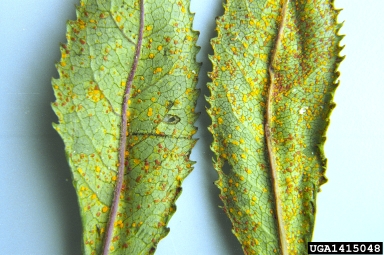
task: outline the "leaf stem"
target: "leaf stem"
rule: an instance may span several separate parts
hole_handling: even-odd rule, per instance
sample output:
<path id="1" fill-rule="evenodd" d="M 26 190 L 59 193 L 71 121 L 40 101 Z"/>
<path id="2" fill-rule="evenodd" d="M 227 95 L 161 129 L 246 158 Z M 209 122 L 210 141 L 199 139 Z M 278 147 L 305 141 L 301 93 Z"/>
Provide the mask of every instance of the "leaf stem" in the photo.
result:
<path id="1" fill-rule="evenodd" d="M 127 141 L 127 119 L 128 101 L 129 99 L 133 81 L 137 67 L 140 56 L 141 49 L 143 36 L 144 24 L 144 0 L 140 0 L 140 24 L 137 44 L 131 70 L 127 80 L 123 98 L 123 102 L 121 114 L 121 130 L 120 134 L 119 157 L 119 165 L 118 170 L 117 183 L 114 192 L 114 196 L 111 207 L 107 228 L 104 239 L 103 250 L 103 255 L 109 255 L 109 249 L 113 234 L 114 224 L 117 214 L 121 191 L 123 184 L 124 178 L 125 162 L 125 153 Z"/>
<path id="2" fill-rule="evenodd" d="M 283 211 L 281 203 L 281 199 L 279 190 L 279 186 L 277 176 L 276 161 L 273 150 L 272 145 L 272 131 L 271 127 L 272 113 L 272 107 L 274 88 L 275 75 L 273 65 L 275 61 L 278 49 L 281 43 L 282 39 L 283 30 L 285 26 L 287 7 L 289 3 L 289 0 L 286 0 L 282 8 L 281 15 L 282 19 L 279 28 L 272 54 L 269 66 L 270 84 L 268 92 L 268 100 L 266 109 L 266 113 L 265 135 L 267 144 L 271 173 L 273 187 L 275 200 L 276 214 L 277 219 L 278 223 L 278 227 L 280 243 L 280 248 L 283 255 L 288 255 L 288 250 L 286 238 L 286 232 L 284 226 L 283 215 Z"/>

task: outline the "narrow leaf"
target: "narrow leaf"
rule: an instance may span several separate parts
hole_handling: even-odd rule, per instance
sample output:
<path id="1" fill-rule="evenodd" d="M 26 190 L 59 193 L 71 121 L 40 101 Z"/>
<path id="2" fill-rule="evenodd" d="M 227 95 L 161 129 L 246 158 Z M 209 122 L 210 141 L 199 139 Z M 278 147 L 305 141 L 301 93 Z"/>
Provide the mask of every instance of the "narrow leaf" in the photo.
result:
<path id="1" fill-rule="evenodd" d="M 208 110 L 212 120 L 211 131 L 214 138 L 212 148 L 216 156 L 215 167 L 219 174 L 219 179 L 216 183 L 220 189 L 225 211 L 233 223 L 233 231 L 241 243 L 245 254 L 307 254 L 307 244 L 312 238 L 316 207 L 316 196 L 326 179 L 324 175 L 326 162 L 323 152 L 323 146 L 330 113 L 334 105 L 332 98 L 337 85 L 336 80 L 338 76 L 336 69 L 341 60 L 339 43 L 342 37 L 336 34 L 341 26 L 337 21 L 337 13 L 331 0 L 308 1 L 294 0 L 228 0 L 225 6 L 225 14 L 217 19 L 218 37 L 212 40 L 214 55 L 211 59 L 213 63 L 212 82 L 209 86 L 212 95 L 207 99 L 212 107 Z"/>
<path id="2" fill-rule="evenodd" d="M 188 12 L 189 4 L 187 0 L 82 0 L 77 8 L 77 21 L 68 21 L 67 44 L 61 47 L 62 58 L 57 67 L 61 78 L 52 81 L 56 98 L 53 107 L 60 121 L 54 126 L 64 140 L 66 153 L 73 175 L 73 182 L 78 195 L 83 227 L 83 254 L 144 254 L 153 253 L 159 240 L 167 234 L 166 224 L 175 210 L 175 201 L 181 190 L 181 183 L 192 169 L 189 155 L 195 142 L 192 136 L 196 131 L 193 125 L 196 118 L 194 111 L 197 95 L 196 86 L 198 67 L 195 58 L 197 51 L 195 44 L 197 36 L 192 30 L 192 15 Z"/>

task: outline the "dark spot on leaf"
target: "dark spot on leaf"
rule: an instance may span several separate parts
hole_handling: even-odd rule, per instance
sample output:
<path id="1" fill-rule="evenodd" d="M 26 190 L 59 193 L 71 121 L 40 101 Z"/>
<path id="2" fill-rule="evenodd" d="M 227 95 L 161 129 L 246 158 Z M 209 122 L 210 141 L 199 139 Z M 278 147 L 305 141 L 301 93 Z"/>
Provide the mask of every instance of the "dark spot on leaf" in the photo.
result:
<path id="1" fill-rule="evenodd" d="M 179 196 L 182 190 L 182 187 L 177 187 L 175 195 L 178 196 Z"/>
<path id="2" fill-rule="evenodd" d="M 177 124 L 180 120 L 180 118 L 179 117 L 175 115 L 168 114 L 164 116 L 163 121 L 164 123 L 171 124 Z"/>
<path id="3" fill-rule="evenodd" d="M 156 248 L 154 247 L 152 247 L 149 252 L 149 254 L 154 254 L 156 250 Z"/>

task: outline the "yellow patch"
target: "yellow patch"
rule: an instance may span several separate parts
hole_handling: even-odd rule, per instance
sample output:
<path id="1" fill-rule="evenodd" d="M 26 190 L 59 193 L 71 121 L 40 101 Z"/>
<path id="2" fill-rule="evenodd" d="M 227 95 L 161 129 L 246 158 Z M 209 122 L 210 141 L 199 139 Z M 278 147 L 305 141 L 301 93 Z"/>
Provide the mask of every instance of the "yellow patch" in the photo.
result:
<path id="1" fill-rule="evenodd" d="M 149 108 L 147 114 L 148 118 L 149 117 L 153 115 L 153 109 L 151 108 Z"/>

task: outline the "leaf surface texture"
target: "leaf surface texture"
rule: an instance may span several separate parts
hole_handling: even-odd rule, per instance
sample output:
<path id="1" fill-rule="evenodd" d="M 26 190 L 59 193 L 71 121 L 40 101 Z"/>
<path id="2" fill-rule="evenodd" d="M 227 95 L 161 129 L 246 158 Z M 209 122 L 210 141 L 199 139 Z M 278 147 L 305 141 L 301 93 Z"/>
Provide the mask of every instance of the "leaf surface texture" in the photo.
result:
<path id="1" fill-rule="evenodd" d="M 83 246 L 84 254 L 101 254 L 104 239 L 118 176 L 120 144 L 124 97 L 129 75 L 132 71 L 140 30 L 140 15 L 144 11 L 142 42 L 139 48 L 140 54 L 134 74 L 128 102 L 127 118 L 126 147 L 122 149 L 125 156 L 124 164 L 125 172 L 111 241 L 109 245 L 110 254 L 146 254 L 154 252 L 157 244 L 168 232 L 166 225 L 175 210 L 175 200 L 181 191 L 180 184 L 192 169 L 189 154 L 195 142 L 192 136 L 196 131 L 193 125 L 196 118 L 194 111 L 197 95 L 195 88 L 199 69 L 195 59 L 197 48 L 195 44 L 198 36 L 192 30 L 192 16 L 189 11 L 189 2 L 182 0 L 159 1 L 155 0 L 144 0 L 144 8 L 140 8 L 140 1 L 122 0 L 83 0 L 77 8 L 77 20 L 67 22 L 67 44 L 61 47 L 62 58 L 57 67 L 61 78 L 52 81 L 56 98 L 53 107 L 59 119 L 59 124 L 54 125 L 64 141 L 66 153 L 73 175 L 73 181 L 78 196 L 83 226 Z"/>
<path id="2" fill-rule="evenodd" d="M 323 146 L 330 113 L 334 105 L 332 98 L 337 85 L 337 66 L 342 59 L 339 55 L 341 37 L 337 33 L 341 25 L 337 23 L 337 14 L 332 1 L 326 0 L 313 1 L 237 0 L 228 0 L 224 7 L 226 12 L 217 20 L 218 37 L 212 40 L 214 54 L 211 58 L 213 64 L 212 83 L 208 85 L 212 95 L 207 98 L 211 106 L 208 111 L 212 119 L 211 131 L 214 139 L 212 149 L 216 156 L 214 164 L 219 174 L 217 184 L 221 191 L 220 196 L 224 203 L 224 209 L 233 223 L 233 231 L 241 243 L 245 254 L 307 254 L 307 243 L 312 239 L 316 207 L 316 196 L 320 187 L 326 180 L 324 174 L 326 162 L 323 152 Z"/>

